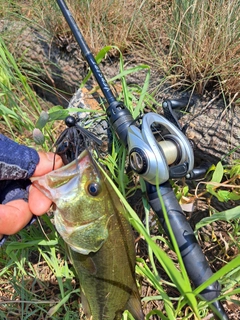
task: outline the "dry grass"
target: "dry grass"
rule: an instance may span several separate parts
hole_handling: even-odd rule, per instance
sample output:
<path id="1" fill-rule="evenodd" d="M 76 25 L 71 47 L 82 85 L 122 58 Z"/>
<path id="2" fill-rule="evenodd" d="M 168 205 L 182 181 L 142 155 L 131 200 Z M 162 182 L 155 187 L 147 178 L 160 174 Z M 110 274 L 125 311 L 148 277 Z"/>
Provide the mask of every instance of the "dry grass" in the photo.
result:
<path id="1" fill-rule="evenodd" d="M 173 3 L 171 11 L 173 23 L 170 26 L 169 32 L 171 44 L 169 55 L 178 65 L 176 68 L 176 73 L 182 73 L 191 80 L 196 87 L 199 93 L 203 93 L 205 88 L 210 84 L 211 86 L 215 85 L 235 100 L 240 97 L 240 85 L 238 80 L 240 72 L 240 22 L 238 16 L 240 6 L 239 1 L 230 1 L 226 0 L 220 1 L 202 1 L 196 0 L 192 1 L 187 6 L 184 2 L 175 0 Z"/>
<path id="2" fill-rule="evenodd" d="M 137 18 L 139 9 L 145 1 L 135 0 L 134 1 L 128 0 L 120 1 L 114 0 L 94 1 L 88 0 L 80 1 L 72 0 L 68 0 L 67 4 L 77 23 L 83 32 L 86 40 L 90 48 L 96 53 L 106 45 L 116 45 L 123 51 L 134 43 L 135 30 L 134 25 Z M 34 0 L 22 1 L 16 2 L 13 6 L 12 2 L 7 6 L 1 6 L 0 15 L 5 17 L 13 14 L 21 19 L 26 18 L 40 25 L 45 29 L 49 31 L 52 35 L 64 38 L 70 42 L 72 38 L 70 30 L 55 1 L 51 0 L 50 1 L 42 0 L 38 1 Z"/>
<path id="3" fill-rule="evenodd" d="M 174 0 L 170 1 L 150 0 L 124 0 L 120 1 L 114 0 L 86 0 L 82 1 L 68 0 L 67 3 L 83 33 L 86 41 L 95 54 L 106 45 L 116 45 L 124 52 L 133 54 L 153 66 L 164 76 L 172 79 L 180 84 L 191 86 L 200 93 L 204 93 L 205 89 L 216 89 L 221 91 L 231 100 L 239 103 L 240 93 L 239 75 L 240 71 L 240 21 L 238 15 L 240 4 L 238 0 L 204 1 L 197 0 L 187 1 Z M 13 14 L 38 24 L 66 44 L 73 42 L 69 28 L 58 8 L 56 1 L 37 0 L 8 2 L 0 0 L 1 7 L 0 14 L 5 17 Z"/>

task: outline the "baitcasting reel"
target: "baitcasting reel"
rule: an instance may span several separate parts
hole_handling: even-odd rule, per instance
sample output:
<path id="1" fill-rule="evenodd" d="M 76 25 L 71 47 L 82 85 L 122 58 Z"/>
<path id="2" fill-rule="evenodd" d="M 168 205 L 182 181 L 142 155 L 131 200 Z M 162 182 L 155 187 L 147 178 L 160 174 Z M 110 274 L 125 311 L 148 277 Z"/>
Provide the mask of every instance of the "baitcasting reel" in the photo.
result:
<path id="1" fill-rule="evenodd" d="M 190 175 L 194 165 L 194 157 L 192 148 L 190 142 L 182 132 L 171 122 L 162 116 L 154 113 L 148 113 L 143 116 L 141 128 L 131 125 L 128 128 L 128 138 L 129 160 L 131 168 L 137 173 L 143 177 L 143 179 L 151 184 L 156 185 L 156 183 L 161 184 L 169 180 L 169 178 L 181 178 Z"/>

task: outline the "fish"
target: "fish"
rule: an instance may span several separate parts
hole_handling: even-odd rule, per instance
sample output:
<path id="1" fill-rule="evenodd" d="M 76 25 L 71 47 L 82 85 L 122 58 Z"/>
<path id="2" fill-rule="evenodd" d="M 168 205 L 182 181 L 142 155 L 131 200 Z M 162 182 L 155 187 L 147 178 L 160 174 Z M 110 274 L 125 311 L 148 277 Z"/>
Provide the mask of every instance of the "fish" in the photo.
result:
<path id="1" fill-rule="evenodd" d="M 121 320 L 124 310 L 129 310 L 135 320 L 143 320 L 144 316 L 141 305 L 140 296 L 136 282 L 135 271 L 136 257 L 132 227 L 127 219 L 126 210 L 116 193 L 98 166 L 91 153 L 87 149 L 82 152 L 78 158 L 69 164 L 38 178 L 33 178 L 32 183 L 36 187 L 55 203 L 54 219 L 55 227 L 67 245 L 70 259 L 79 278 L 82 306 L 87 319 L 96 320 Z"/>

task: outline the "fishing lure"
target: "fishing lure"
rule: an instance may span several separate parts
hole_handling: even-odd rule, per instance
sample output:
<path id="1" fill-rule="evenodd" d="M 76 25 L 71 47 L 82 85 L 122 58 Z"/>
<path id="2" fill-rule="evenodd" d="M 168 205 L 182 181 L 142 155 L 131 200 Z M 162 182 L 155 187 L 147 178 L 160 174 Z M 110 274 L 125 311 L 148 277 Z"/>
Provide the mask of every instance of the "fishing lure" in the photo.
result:
<path id="1" fill-rule="evenodd" d="M 62 159 L 64 164 L 68 164 L 77 158 L 82 151 L 88 148 L 89 144 L 93 143 L 93 142 L 100 146 L 102 145 L 102 141 L 99 139 L 92 133 L 78 124 L 79 118 L 72 116 L 67 116 L 65 120 L 67 127 L 60 135 L 56 141 L 54 145 L 56 148 L 56 154 L 60 155 Z"/>

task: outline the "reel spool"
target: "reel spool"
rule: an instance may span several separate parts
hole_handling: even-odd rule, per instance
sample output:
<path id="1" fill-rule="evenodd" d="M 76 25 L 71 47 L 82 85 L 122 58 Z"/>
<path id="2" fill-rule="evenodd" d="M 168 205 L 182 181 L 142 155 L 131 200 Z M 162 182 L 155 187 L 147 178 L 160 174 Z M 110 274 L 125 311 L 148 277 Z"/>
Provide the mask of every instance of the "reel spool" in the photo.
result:
<path id="1" fill-rule="evenodd" d="M 140 129 L 133 125 L 128 126 L 128 138 L 129 160 L 131 168 L 151 184 L 156 185 L 156 181 L 161 184 L 172 178 L 179 178 L 184 177 L 190 173 L 193 169 L 194 161 L 193 151 L 190 143 L 184 134 L 173 124 L 168 120 L 162 116 L 154 113 L 149 113 L 143 116 L 142 124 Z M 154 132 L 154 128 L 160 128 L 161 140 L 157 142 Z"/>

